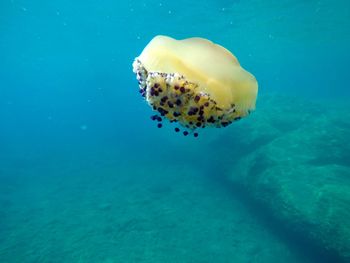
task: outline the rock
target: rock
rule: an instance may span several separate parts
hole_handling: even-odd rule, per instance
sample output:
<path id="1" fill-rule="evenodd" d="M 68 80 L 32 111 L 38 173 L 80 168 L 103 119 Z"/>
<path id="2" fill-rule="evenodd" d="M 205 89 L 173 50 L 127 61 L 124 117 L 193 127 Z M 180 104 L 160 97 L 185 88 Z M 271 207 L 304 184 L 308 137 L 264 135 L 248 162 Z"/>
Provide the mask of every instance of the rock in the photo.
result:
<path id="1" fill-rule="evenodd" d="M 257 114 L 255 123 L 250 123 L 243 139 L 239 148 L 248 148 L 249 151 L 243 149 L 243 155 L 239 156 L 239 161 L 231 161 L 230 177 L 231 182 L 242 187 L 253 198 L 276 218 L 292 230 L 301 234 L 325 250 L 335 254 L 346 261 L 350 259 L 350 127 L 350 116 L 345 116 L 347 111 L 335 110 L 317 110 L 322 109 L 322 105 L 311 105 L 306 102 L 285 99 L 271 98 L 266 111 Z M 237 137 L 232 139 L 233 142 L 242 139 Z M 265 100 L 261 100 L 262 105 Z"/>

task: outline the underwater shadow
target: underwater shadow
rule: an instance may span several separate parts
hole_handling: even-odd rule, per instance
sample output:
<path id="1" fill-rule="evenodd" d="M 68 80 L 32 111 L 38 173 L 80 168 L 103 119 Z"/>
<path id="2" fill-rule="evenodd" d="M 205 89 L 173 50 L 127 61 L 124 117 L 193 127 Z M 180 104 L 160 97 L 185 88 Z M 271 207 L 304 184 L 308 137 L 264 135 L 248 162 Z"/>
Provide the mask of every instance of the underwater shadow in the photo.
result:
<path id="1" fill-rule="evenodd" d="M 336 251 L 326 249 L 322 243 L 318 239 L 313 238 L 302 230 L 308 227 L 307 225 L 296 225 L 291 222 L 287 222 L 275 216 L 272 208 L 270 208 L 261 201 L 258 200 L 251 195 L 244 185 L 231 181 L 229 175 L 230 169 L 221 162 L 217 160 L 216 162 L 212 162 L 208 165 L 203 166 L 203 163 L 197 163 L 197 168 L 202 169 L 202 174 L 208 178 L 212 183 L 225 190 L 236 200 L 242 203 L 246 207 L 247 211 L 253 215 L 259 223 L 267 229 L 282 242 L 296 255 L 305 259 L 305 262 L 332 263 L 344 263 L 348 261 L 340 256 Z"/>

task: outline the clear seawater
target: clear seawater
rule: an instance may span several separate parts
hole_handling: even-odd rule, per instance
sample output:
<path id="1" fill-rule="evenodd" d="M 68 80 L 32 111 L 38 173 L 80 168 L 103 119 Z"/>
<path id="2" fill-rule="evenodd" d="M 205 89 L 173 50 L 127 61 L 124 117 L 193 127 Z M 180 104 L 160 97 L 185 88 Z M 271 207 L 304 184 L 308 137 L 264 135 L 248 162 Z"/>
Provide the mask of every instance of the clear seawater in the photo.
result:
<path id="1" fill-rule="evenodd" d="M 231 262 L 349 262 L 350 214 L 350 51 L 350 1 L 344 0 L 240 0 L 167 1 L 59 0 L 42 1 L 0 0 L 0 263 L 55 262 L 168 262 L 214 263 Z M 255 75 L 259 83 L 259 94 L 256 111 L 250 116 L 223 129 L 204 129 L 197 138 L 174 133 L 174 125 L 167 123 L 160 130 L 150 119 L 152 111 L 139 94 L 138 87 L 131 65 L 134 59 L 154 36 L 161 34 L 179 39 L 196 36 L 207 38 L 226 47 L 236 55 L 243 67 Z"/>

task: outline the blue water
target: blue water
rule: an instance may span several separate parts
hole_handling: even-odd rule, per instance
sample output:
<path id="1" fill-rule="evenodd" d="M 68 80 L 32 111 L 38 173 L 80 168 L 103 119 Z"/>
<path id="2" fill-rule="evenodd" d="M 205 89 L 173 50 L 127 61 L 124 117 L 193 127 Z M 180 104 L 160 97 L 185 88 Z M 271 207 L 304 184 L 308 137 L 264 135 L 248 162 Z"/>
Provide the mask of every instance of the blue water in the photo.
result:
<path id="1" fill-rule="evenodd" d="M 350 2 L 344 0 L 276 1 L 249 0 L 163 1 L 90 1 L 32 1 L 2 0 L 0 4 L 0 262 L 199 262 L 350 262 L 350 93 L 348 77 L 350 73 Z M 254 74 L 260 84 L 256 111 L 250 116 L 224 129 L 204 129 L 198 138 L 182 136 L 173 132 L 174 126 L 168 122 L 161 130 L 149 119 L 153 112 L 140 95 L 131 64 L 151 39 L 160 34 L 180 39 L 196 36 L 207 38 L 226 47 L 236 55 L 243 67 Z"/>

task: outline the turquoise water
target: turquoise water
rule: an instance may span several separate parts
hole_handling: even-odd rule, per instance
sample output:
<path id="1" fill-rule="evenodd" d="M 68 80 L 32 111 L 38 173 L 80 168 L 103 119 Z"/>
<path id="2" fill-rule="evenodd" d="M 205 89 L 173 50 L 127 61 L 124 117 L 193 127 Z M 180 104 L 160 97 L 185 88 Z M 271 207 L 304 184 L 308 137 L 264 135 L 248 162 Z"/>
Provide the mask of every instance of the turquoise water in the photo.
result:
<path id="1" fill-rule="evenodd" d="M 263 0 L 149 1 L 31 1 L 1 0 L 0 8 L 0 262 L 189 262 L 193 263 L 216 262 L 350 262 L 350 92 L 348 79 L 350 66 L 350 1 L 320 0 L 316 1 Z M 173 131 L 175 126 L 167 122 L 161 130 L 149 119 L 153 112 L 138 93 L 138 86 L 130 64 L 154 36 L 160 34 L 168 35 L 178 39 L 196 36 L 205 37 L 226 47 L 236 55 L 243 67 L 255 75 L 260 85 L 256 111 L 250 116 L 224 129 L 203 129 L 198 138 L 181 136 Z"/>

